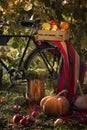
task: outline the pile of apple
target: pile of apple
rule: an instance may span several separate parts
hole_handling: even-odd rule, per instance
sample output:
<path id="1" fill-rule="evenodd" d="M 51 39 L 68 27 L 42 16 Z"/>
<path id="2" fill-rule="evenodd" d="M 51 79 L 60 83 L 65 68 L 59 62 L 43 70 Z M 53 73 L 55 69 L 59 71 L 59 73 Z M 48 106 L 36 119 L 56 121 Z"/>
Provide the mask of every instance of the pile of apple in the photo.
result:
<path id="1" fill-rule="evenodd" d="M 28 126 L 29 124 L 34 122 L 36 117 L 38 117 L 40 113 L 41 112 L 35 109 L 30 108 L 28 112 L 28 115 L 26 116 L 21 115 L 23 114 L 19 114 L 19 113 L 14 115 L 12 121 L 13 119 L 13 123 L 18 124 L 16 125 Z"/>

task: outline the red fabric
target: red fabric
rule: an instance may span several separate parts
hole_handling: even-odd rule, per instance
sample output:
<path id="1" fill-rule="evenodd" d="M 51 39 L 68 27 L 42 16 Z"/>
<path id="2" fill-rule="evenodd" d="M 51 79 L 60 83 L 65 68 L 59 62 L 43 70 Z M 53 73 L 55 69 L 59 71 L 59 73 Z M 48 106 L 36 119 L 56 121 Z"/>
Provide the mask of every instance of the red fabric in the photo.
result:
<path id="1" fill-rule="evenodd" d="M 76 63 L 76 59 L 75 59 L 77 55 L 78 55 L 76 51 L 70 43 L 65 43 L 67 48 L 67 52 L 66 49 L 65 50 L 64 46 L 62 46 L 62 43 L 57 41 L 52 41 L 53 45 L 54 44 L 60 48 L 61 53 L 63 56 L 63 63 L 61 64 L 61 68 L 60 68 L 58 80 L 57 93 L 58 93 L 64 89 L 67 89 L 68 90 L 68 94 L 66 96 L 70 103 L 70 106 L 71 104 L 72 105 L 74 100 L 76 99 L 75 96 L 77 97 L 75 90 L 74 92 L 75 86 L 75 75 L 77 71 L 76 72 L 76 67 L 74 66 L 78 63 Z M 82 110 L 76 109 L 78 110 L 73 109 L 72 106 L 71 106 L 70 110 L 68 114 L 68 115 L 63 116 L 59 116 L 64 120 L 68 120 L 72 121 L 75 120 L 80 122 L 81 123 L 85 123 L 86 125 L 87 121 L 87 110 Z M 79 83 L 83 83 L 84 77 L 87 70 L 87 65 L 85 65 L 83 61 L 80 58 L 79 67 L 78 65 L 79 69 L 78 68 L 79 72 L 79 75 L 78 80 L 81 82 Z M 66 85 L 68 86 L 65 86 L 64 82 L 65 80 L 65 78 L 68 83 Z"/>
<path id="2" fill-rule="evenodd" d="M 64 88 L 64 69 L 62 69 L 60 73 L 59 78 L 60 78 L 61 77 L 61 81 L 63 82 L 59 82 L 58 85 L 59 86 L 60 86 L 58 90 L 57 91 L 59 92 L 63 90 Z M 60 80 L 60 79 L 59 79 L 59 80 Z"/>
<path id="3" fill-rule="evenodd" d="M 70 72 L 70 68 L 69 64 L 68 51 L 67 44 L 65 43 L 63 43 L 67 45 L 66 46 L 67 50 L 65 50 L 65 49 L 61 42 L 56 41 L 52 41 L 54 45 L 55 43 L 56 47 L 57 45 L 59 49 L 60 48 L 61 53 L 63 56 L 63 67 L 60 75 L 59 76 L 61 77 L 59 81 L 57 82 L 59 82 L 58 85 L 57 92 L 59 92 L 64 89 L 67 89 L 68 91 L 67 95 L 66 95 L 70 103 L 71 101 L 72 103 L 73 98 L 73 94 L 74 90 L 73 79 L 71 82 L 72 77 L 71 79 Z M 67 80 L 65 82 L 67 82 L 67 86 L 64 86 L 64 79 Z"/>
<path id="4" fill-rule="evenodd" d="M 76 58 L 78 54 L 77 53 L 75 49 L 73 48 L 72 44 L 68 43 L 66 43 L 67 47 L 69 51 L 69 55 L 71 62 L 70 66 L 71 70 L 70 69 L 71 76 L 70 83 L 69 92 L 72 92 L 70 93 L 72 96 L 72 100 L 73 100 L 76 98 L 74 97 L 76 93 L 76 89 L 77 89 L 75 85 L 75 73 L 77 68 L 75 68 L 75 64 L 78 64 L 76 62 Z M 81 80 L 79 78 L 78 76 L 78 80 Z M 79 67 L 79 66 L 78 65 L 78 67 Z"/>
<path id="5" fill-rule="evenodd" d="M 77 87 L 79 86 L 76 86 L 76 80 L 75 78 L 77 69 L 76 66 L 77 62 L 76 61 L 76 57 L 79 56 L 78 54 L 72 45 L 73 44 L 62 42 L 64 43 L 57 41 L 52 41 L 52 43 L 56 45 L 60 50 L 61 53 L 63 57 L 63 60 L 62 67 L 59 74 L 58 78 L 57 93 L 64 89 L 67 89 L 68 91 L 67 95 L 66 96 L 68 99 L 70 103 L 72 103 L 75 97 L 74 97 L 76 93 Z M 80 65 L 79 64 L 78 69 L 79 67 L 80 66 L 81 71 L 79 75 L 78 79 L 82 84 L 85 74 L 85 73 L 87 70 L 87 64 L 86 66 L 83 62 L 83 66 L 81 65 Z M 70 62 L 71 59 L 71 64 Z"/>
<path id="6" fill-rule="evenodd" d="M 53 41 L 53 44 L 57 45 L 60 49 L 62 54 L 63 54 L 64 61 L 65 69 L 67 72 L 65 73 L 66 75 L 66 80 L 69 80 L 69 65 L 68 56 L 66 51 L 62 45 L 62 43 L 58 41 Z"/>
<path id="7" fill-rule="evenodd" d="M 73 87 L 73 89 L 72 94 L 74 91 L 74 81 L 75 68 L 75 52 L 72 46 L 70 45 L 72 44 L 67 44 L 67 48 L 68 48 L 70 52 L 72 65 L 71 64 L 72 69 L 71 67 L 71 72 L 72 76 L 71 81 L 72 86 L 70 87 Z"/>
<path id="8" fill-rule="evenodd" d="M 66 121 L 72 121 L 70 122 L 76 121 L 83 124 L 87 124 L 87 110 L 76 110 L 70 109 L 69 113 L 68 114 L 68 115 L 63 116 L 65 115 L 58 117 Z"/>

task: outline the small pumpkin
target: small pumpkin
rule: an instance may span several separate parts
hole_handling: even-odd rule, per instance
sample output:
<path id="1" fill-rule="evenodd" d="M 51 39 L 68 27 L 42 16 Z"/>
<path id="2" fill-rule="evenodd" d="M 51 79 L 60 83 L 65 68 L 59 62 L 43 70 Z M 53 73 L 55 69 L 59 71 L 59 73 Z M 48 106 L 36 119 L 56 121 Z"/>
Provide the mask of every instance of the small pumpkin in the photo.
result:
<path id="1" fill-rule="evenodd" d="M 87 94 L 83 94 L 83 92 L 80 84 L 79 81 L 77 81 L 81 95 L 77 98 L 75 102 L 75 106 L 79 108 L 80 109 L 87 109 Z"/>
<path id="2" fill-rule="evenodd" d="M 50 96 L 47 96 L 42 99 L 40 103 L 40 106 L 44 113 L 51 116 L 55 116 L 63 114 L 66 114 L 68 112 L 69 108 L 69 103 L 67 99 L 65 99 L 67 98 L 63 96 L 59 96 L 63 93 L 67 91 L 65 90 L 64 90 L 60 92 L 55 96 L 54 95 Z"/>
<path id="3" fill-rule="evenodd" d="M 69 29 L 69 24 L 66 22 L 61 22 L 60 25 L 60 29 L 64 29 L 65 30 Z"/>

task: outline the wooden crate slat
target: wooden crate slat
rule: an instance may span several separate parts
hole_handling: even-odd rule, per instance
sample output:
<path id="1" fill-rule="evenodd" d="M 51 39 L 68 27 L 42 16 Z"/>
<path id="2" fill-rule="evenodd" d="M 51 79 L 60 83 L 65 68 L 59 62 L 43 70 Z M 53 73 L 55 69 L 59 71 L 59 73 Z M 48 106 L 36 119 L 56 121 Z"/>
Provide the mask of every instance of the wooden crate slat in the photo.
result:
<path id="1" fill-rule="evenodd" d="M 39 35 L 38 38 L 38 40 L 57 40 L 62 41 L 63 38 L 59 36 L 49 36 Z"/>
<path id="2" fill-rule="evenodd" d="M 62 35 L 67 32 L 59 30 L 57 31 L 45 30 L 40 30 L 39 29 L 38 34 L 42 34 L 45 35 L 43 34 L 50 35 L 60 35 L 58 34 Z"/>

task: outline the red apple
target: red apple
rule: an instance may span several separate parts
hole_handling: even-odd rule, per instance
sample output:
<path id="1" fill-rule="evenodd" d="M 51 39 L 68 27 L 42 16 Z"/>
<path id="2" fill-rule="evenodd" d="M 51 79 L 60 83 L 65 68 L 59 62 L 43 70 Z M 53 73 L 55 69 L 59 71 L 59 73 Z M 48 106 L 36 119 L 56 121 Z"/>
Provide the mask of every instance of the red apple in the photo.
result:
<path id="1" fill-rule="evenodd" d="M 29 124 L 29 120 L 28 119 L 24 117 L 24 119 L 23 117 L 20 121 L 20 124 L 26 126 Z"/>
<path id="2" fill-rule="evenodd" d="M 37 111 L 33 111 L 31 115 L 34 117 L 37 117 L 39 114 L 39 112 Z"/>
<path id="3" fill-rule="evenodd" d="M 19 123 L 20 121 L 23 117 L 21 114 L 17 114 L 13 116 L 13 122 L 15 123 Z"/>
<path id="4" fill-rule="evenodd" d="M 57 25 L 57 21 L 53 20 L 51 20 L 50 23 L 50 25 Z"/>

